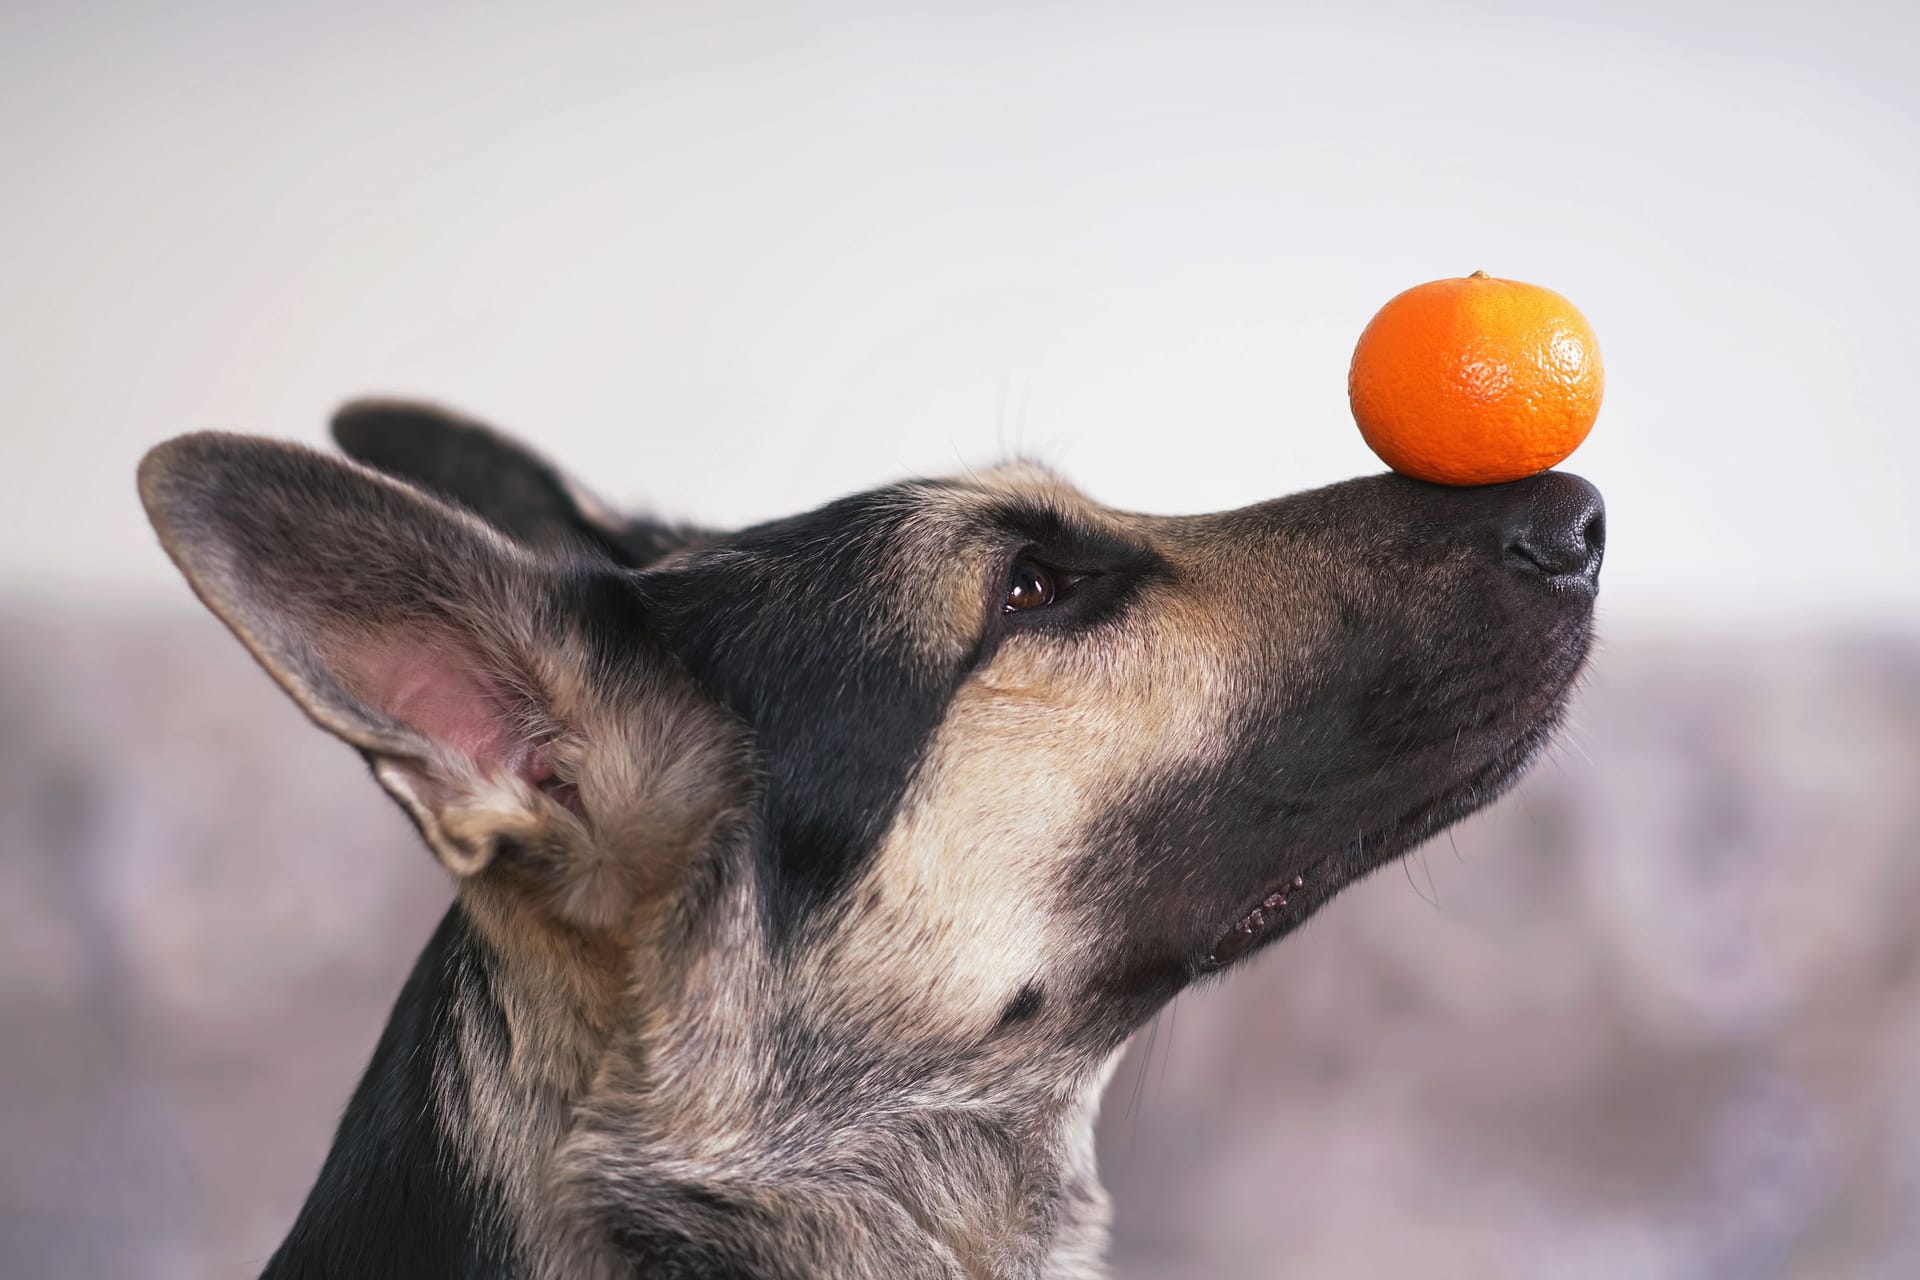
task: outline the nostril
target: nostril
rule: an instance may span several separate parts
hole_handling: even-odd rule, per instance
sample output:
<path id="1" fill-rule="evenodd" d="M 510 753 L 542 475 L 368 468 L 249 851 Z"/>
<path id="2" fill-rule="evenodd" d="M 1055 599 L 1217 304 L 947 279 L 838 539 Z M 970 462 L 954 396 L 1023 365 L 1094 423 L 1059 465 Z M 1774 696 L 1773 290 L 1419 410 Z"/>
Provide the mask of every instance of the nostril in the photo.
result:
<path id="1" fill-rule="evenodd" d="M 1582 533 L 1585 546 L 1590 555 L 1597 555 L 1604 551 L 1606 539 L 1606 525 L 1604 509 L 1594 512 L 1587 521 Z"/>
<path id="2" fill-rule="evenodd" d="M 1536 549 L 1523 538 L 1512 541 L 1504 548 L 1505 558 L 1515 568 L 1529 568 L 1542 574 L 1551 575 L 1558 571 L 1545 564 Z"/>
<path id="3" fill-rule="evenodd" d="M 1579 477 L 1549 471 L 1525 489 L 1526 503 L 1511 513 L 1506 525 L 1502 559 L 1515 571 L 1556 580 L 1578 578 L 1595 581 L 1598 574 L 1606 537 L 1604 504 L 1597 489 Z"/>

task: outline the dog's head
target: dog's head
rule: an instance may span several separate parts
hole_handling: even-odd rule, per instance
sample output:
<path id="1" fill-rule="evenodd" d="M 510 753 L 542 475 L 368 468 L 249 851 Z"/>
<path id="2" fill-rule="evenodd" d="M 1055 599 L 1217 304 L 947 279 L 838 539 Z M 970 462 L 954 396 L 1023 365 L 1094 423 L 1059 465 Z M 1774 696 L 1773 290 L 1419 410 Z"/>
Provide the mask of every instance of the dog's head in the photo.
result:
<path id="1" fill-rule="evenodd" d="M 1519 774 L 1550 733 L 1586 652 L 1603 535 L 1598 493 L 1565 474 L 1471 490 L 1378 475 L 1218 515 L 1166 519 L 1110 510 L 1031 465 L 876 489 L 791 518 L 727 534 L 616 519 L 530 455 L 483 429 L 415 407 L 373 404 L 343 413 L 336 434 L 364 466 L 238 436 L 192 436 L 161 447 L 142 466 L 142 493 L 166 545 L 198 591 L 316 720 L 360 749 L 451 871 L 488 939 L 550 971 L 586 1024 L 609 1036 L 759 1018 L 794 1043 L 911 1045 L 917 1063 L 1096 1063 L 1174 992 L 1285 934 L 1345 886 L 1495 796 Z"/>

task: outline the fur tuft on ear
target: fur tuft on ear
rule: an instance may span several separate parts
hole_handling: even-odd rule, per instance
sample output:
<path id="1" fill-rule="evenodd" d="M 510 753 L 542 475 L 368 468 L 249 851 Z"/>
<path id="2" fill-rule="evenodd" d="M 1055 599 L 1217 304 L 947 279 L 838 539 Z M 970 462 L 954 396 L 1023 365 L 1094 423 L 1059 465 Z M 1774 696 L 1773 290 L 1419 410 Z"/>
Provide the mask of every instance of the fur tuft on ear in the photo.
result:
<path id="1" fill-rule="evenodd" d="M 661 892 L 728 809 L 738 780 L 731 728 L 649 637 L 635 579 L 603 560 L 577 565 L 544 559 L 474 516 L 366 468 L 287 445 L 242 437 L 201 433 L 153 449 L 140 466 L 140 493 L 163 544 L 201 598 L 315 721 L 361 750 L 444 864 L 459 877 L 474 877 L 510 855 L 504 874 L 580 923 L 611 924 L 642 895 Z M 618 652 L 591 638 L 619 636 Z"/>

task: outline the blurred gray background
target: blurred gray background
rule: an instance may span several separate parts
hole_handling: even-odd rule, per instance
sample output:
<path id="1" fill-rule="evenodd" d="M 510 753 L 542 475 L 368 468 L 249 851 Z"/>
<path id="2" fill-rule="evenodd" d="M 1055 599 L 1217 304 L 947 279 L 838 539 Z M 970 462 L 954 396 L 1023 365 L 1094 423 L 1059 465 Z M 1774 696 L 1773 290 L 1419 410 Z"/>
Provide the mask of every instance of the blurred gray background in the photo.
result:
<path id="1" fill-rule="evenodd" d="M 1594 322 L 1608 363 L 1607 407 L 1572 467 L 1601 484 L 1611 509 L 1600 650 L 1562 747 L 1501 805 L 1357 889 L 1227 984 L 1184 997 L 1143 1034 L 1110 1093 L 1101 1131 L 1119 1276 L 1909 1277 L 1920 1273 L 1920 598 L 1913 300 L 1920 287 L 1920 9 L 1912 5 L 901 4 L 281 5 L 10 2 L 0 17 L 0 1271 L 21 1276 L 247 1276 L 278 1242 L 408 966 L 449 891 L 350 752 L 310 728 L 171 574 L 133 500 L 132 465 L 159 438 L 209 425 L 315 440 L 336 401 L 367 390 L 437 396 L 521 431 L 614 499 L 723 523 L 782 513 L 870 483 L 1034 452 L 1108 502 L 1168 511 L 1218 508 L 1376 468 L 1346 415 L 1345 359 L 1370 313 L 1407 285 L 1481 268 L 1564 291 Z"/>

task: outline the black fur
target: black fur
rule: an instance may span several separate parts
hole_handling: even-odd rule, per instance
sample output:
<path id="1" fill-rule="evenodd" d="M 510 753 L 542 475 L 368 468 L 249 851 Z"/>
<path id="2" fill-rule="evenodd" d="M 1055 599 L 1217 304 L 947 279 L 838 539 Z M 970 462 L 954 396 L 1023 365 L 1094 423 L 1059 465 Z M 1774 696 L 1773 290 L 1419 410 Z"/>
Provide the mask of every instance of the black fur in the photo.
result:
<path id="1" fill-rule="evenodd" d="M 959 667 L 929 666 L 900 641 L 895 593 L 902 588 L 888 558 L 897 528 L 914 510 L 895 490 L 837 501 L 810 515 L 755 527 L 725 541 L 724 547 L 648 575 L 647 590 L 657 606 L 662 635 L 699 683 L 754 730 L 755 749 L 766 780 L 760 816 L 764 900 L 777 936 L 788 935 L 808 914 L 847 886 L 883 831 L 960 678 Z"/>
<path id="2" fill-rule="evenodd" d="M 1003 1010 L 997 1030 L 1003 1031 L 1031 1020 L 1039 1014 L 1043 1003 L 1042 991 L 1036 983 L 1028 982 L 1007 1004 Z"/>
<path id="3" fill-rule="evenodd" d="M 1106 887 L 1096 910 L 1111 915 L 1128 902 L 1153 901 L 1162 907 L 1118 938 L 1134 983 L 1115 983 L 1103 993 L 1129 1012 L 1252 948 L 1217 957 L 1207 923 L 1232 919 L 1279 891 L 1288 899 L 1257 939 L 1264 946 L 1288 934 L 1343 887 L 1499 795 L 1520 773 L 1553 726 L 1587 652 L 1589 596 L 1557 595 L 1501 563 L 1509 513 L 1534 482 L 1468 491 L 1440 490 L 1394 478 L 1355 481 L 1234 514 L 1237 538 L 1288 540 L 1291 558 L 1310 567 L 1335 564 L 1381 542 L 1393 559 L 1370 592 L 1334 586 L 1333 624 L 1308 662 L 1275 667 L 1272 687 L 1248 701 L 1234 743 L 1216 767 L 1164 776 L 1111 809 L 1063 880 L 1063 894 L 1084 900 L 1088 883 Z M 1275 581 L 1276 596 L 1292 599 L 1299 584 Z"/>
<path id="4" fill-rule="evenodd" d="M 311 1195 L 289 1234 L 264 1271 L 263 1280 L 327 1280 L 349 1276 L 373 1280 L 482 1280 L 509 1274 L 515 1251 L 497 1196 L 458 1163 L 442 1131 L 437 1080 L 461 1070 L 453 1057 L 453 1019 L 480 1014 L 481 1025 L 468 1031 L 503 1061 L 508 1051 L 506 1028 L 492 995 L 488 956 L 471 932 L 461 907 L 449 909 L 403 988 L 369 1066 L 349 1104 Z"/>
<path id="5" fill-rule="evenodd" d="M 574 491 L 551 464 L 488 427 L 428 405 L 392 400 L 363 400 L 344 406 L 332 419 L 332 434 L 347 455 L 462 505 L 528 545 L 552 551 L 597 548 L 625 566 L 640 567 L 705 540 L 709 536 L 694 527 L 645 518 L 598 521 L 582 509 Z"/>

